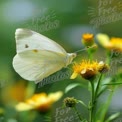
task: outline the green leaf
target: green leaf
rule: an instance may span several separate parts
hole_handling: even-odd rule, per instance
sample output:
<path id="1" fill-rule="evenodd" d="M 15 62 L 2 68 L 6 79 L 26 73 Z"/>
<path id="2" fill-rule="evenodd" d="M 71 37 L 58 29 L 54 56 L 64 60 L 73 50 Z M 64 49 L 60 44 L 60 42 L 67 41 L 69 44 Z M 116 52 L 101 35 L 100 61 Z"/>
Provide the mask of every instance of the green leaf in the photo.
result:
<path id="1" fill-rule="evenodd" d="M 100 92 L 98 93 L 98 97 L 107 89 L 107 85 L 103 85 L 105 84 L 109 84 L 112 80 L 112 78 L 107 78 L 102 81 L 101 82 Z"/>
<path id="2" fill-rule="evenodd" d="M 113 94 L 115 92 L 111 92 L 107 100 L 106 101 L 100 108 L 97 112 L 95 118 L 96 122 L 97 120 L 101 120 L 101 122 L 103 122 L 105 118 L 107 112 L 110 104 L 111 102 L 111 98 L 112 100 Z"/>
<path id="3" fill-rule="evenodd" d="M 117 82 L 113 83 L 103 84 L 104 85 L 122 85 L 122 82 Z"/>
<path id="4" fill-rule="evenodd" d="M 84 107 L 88 109 L 88 107 L 83 101 L 79 100 L 77 101 L 84 106 Z"/>
<path id="5" fill-rule="evenodd" d="M 110 122 L 120 116 L 120 112 L 119 112 L 117 113 L 116 113 L 110 116 L 105 122 Z"/>
<path id="6" fill-rule="evenodd" d="M 78 83 L 74 83 L 69 85 L 65 88 L 65 93 L 66 93 L 79 86 L 83 86 L 82 85 Z"/>

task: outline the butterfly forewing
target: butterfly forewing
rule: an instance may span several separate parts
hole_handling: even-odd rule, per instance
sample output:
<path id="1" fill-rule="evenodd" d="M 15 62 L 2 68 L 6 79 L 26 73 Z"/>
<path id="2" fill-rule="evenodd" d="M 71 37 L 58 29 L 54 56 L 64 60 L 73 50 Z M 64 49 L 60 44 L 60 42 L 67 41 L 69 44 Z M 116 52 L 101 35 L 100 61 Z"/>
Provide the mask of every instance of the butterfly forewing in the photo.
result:
<path id="1" fill-rule="evenodd" d="M 52 40 L 40 34 L 30 30 L 26 29 L 17 29 L 15 33 L 16 42 L 17 46 L 17 53 L 23 52 L 27 50 L 31 50 L 35 49 L 40 50 L 47 50 L 60 53 L 66 54 L 66 51 L 58 44 Z"/>

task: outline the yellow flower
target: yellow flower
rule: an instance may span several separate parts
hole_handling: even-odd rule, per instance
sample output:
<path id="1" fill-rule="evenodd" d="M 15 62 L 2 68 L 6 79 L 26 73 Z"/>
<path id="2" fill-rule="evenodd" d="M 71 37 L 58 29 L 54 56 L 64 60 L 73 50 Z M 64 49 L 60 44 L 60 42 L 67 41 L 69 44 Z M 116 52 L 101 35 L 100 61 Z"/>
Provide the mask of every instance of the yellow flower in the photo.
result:
<path id="1" fill-rule="evenodd" d="M 111 50 L 112 49 L 113 50 L 122 51 L 122 38 L 115 38 L 115 37 L 110 39 L 108 35 L 104 34 L 97 34 L 97 38 L 99 42 L 103 47 Z"/>
<path id="2" fill-rule="evenodd" d="M 60 91 L 55 93 L 50 93 L 48 96 L 46 93 L 42 93 L 36 94 L 29 99 L 28 98 L 25 102 L 21 102 L 15 106 L 16 110 L 21 111 L 32 110 L 33 109 L 38 110 L 42 112 L 48 111 L 51 107 L 52 104 L 57 101 L 62 97 L 63 93 Z"/>
<path id="3" fill-rule="evenodd" d="M 122 38 L 111 38 L 110 41 L 110 45 L 108 45 L 108 48 L 113 49 L 120 51 L 122 51 Z"/>
<path id="4" fill-rule="evenodd" d="M 6 86 L 3 90 L 2 88 L 2 99 L 4 103 L 8 104 L 16 101 L 19 102 L 24 100 L 26 95 L 27 89 L 26 90 L 26 85 L 24 81 L 20 80 L 21 81 L 18 81 L 13 85 L 14 84 Z"/>
<path id="5" fill-rule="evenodd" d="M 83 60 L 81 63 L 77 64 L 74 65 L 73 68 L 74 71 L 71 77 L 71 79 L 73 79 L 77 77 L 79 73 L 83 78 L 88 79 L 89 79 L 95 76 L 95 74 L 96 76 L 98 72 L 104 72 L 102 71 L 106 69 L 106 63 L 105 65 L 103 61 L 98 62 L 96 61 L 89 62 L 91 61 L 89 61 Z"/>
<path id="6" fill-rule="evenodd" d="M 93 45 L 94 43 L 94 35 L 89 33 L 86 33 L 82 35 L 82 43 L 86 46 L 88 47 Z"/>

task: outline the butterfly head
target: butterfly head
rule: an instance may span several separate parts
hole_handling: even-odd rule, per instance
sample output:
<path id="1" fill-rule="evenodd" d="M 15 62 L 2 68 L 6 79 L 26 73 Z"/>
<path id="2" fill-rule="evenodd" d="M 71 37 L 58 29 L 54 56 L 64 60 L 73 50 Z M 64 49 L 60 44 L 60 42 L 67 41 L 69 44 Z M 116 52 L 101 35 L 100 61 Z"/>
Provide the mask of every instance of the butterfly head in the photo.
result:
<path id="1" fill-rule="evenodd" d="M 66 66 L 72 63 L 73 59 L 78 55 L 75 53 L 68 53 L 66 60 Z"/>

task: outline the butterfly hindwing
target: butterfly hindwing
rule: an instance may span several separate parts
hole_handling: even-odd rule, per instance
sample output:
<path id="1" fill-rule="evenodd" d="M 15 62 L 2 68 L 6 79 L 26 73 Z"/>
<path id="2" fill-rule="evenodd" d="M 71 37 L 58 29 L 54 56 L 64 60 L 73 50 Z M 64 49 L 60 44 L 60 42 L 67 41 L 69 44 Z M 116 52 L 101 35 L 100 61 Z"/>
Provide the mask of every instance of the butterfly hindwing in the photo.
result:
<path id="1" fill-rule="evenodd" d="M 17 73 L 21 75 L 20 76 L 24 78 L 25 79 L 32 81 L 36 81 L 36 82 L 40 81 L 44 78 L 49 76 L 51 74 L 59 70 L 63 67 L 64 67 L 65 63 L 65 60 L 66 56 L 59 53 L 55 53 L 50 51 L 45 51 L 35 50 L 29 51 L 30 50 L 23 52 L 16 55 L 13 60 L 13 66 Z"/>

